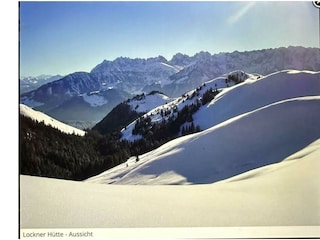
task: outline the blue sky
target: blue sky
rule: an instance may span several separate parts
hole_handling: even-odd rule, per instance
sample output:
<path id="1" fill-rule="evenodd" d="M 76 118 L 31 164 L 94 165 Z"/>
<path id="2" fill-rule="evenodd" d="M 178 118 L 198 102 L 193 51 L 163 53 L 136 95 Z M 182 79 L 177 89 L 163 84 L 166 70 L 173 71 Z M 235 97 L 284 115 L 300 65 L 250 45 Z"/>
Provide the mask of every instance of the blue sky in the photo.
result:
<path id="1" fill-rule="evenodd" d="M 319 47 L 319 10 L 314 7 L 311 2 L 216 2 L 205 2 L 20 2 L 20 76 L 36 76 L 42 74 L 66 74 L 78 71 L 89 71 L 105 59 L 112 60 L 118 57 L 145 58 L 161 55 L 170 60 L 174 54 L 180 52 L 191 56 L 200 51 L 206 51 L 213 53 L 252 50 L 280 47 L 294 46 Z"/>

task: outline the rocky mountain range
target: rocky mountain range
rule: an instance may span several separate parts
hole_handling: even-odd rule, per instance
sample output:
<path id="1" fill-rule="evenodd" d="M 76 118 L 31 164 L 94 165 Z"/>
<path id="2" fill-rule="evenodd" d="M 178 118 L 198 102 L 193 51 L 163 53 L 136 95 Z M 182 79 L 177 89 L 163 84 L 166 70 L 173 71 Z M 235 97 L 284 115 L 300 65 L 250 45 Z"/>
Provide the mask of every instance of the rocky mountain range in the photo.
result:
<path id="1" fill-rule="evenodd" d="M 246 72 L 255 73 L 263 75 L 286 69 L 319 71 L 320 61 L 320 55 L 319 48 L 290 47 L 286 48 L 267 49 L 252 51 L 212 54 L 205 52 L 200 52 L 191 57 L 180 53 L 174 55 L 172 59 L 168 60 L 161 56 L 145 59 L 133 59 L 121 57 L 112 61 L 104 60 L 89 72 L 80 72 L 72 73 L 56 81 L 51 82 L 29 92 L 20 94 L 20 102 L 43 112 L 61 121 L 76 125 L 75 123 L 88 122 L 87 126 L 92 126 L 109 113 L 116 105 L 137 94 L 148 93 L 155 90 L 160 91 L 170 97 L 177 97 L 209 80 L 213 79 L 225 73 L 240 69 Z"/>

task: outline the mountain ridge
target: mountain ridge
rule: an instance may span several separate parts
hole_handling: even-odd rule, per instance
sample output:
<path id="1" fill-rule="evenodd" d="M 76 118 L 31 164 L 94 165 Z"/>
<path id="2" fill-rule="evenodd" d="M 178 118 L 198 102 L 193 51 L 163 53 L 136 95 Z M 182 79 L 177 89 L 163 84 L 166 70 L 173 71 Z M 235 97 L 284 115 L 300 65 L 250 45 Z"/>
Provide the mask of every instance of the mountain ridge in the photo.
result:
<path id="1" fill-rule="evenodd" d="M 34 90 L 47 83 L 61 79 L 64 76 L 60 75 L 45 75 L 44 74 L 34 77 L 31 76 L 27 77 L 20 77 L 19 81 L 20 89 L 20 94 L 28 92 Z"/>
<path id="2" fill-rule="evenodd" d="M 100 114 L 96 111 L 96 118 L 91 121 L 96 123 L 104 117 L 114 106 L 132 96 L 137 94 L 146 93 L 156 90 L 160 91 L 171 97 L 176 97 L 200 85 L 204 82 L 210 80 L 223 74 L 240 68 L 246 72 L 252 72 L 264 75 L 281 70 L 288 69 L 305 70 L 318 71 L 320 65 L 319 48 L 289 47 L 287 48 L 266 49 L 242 52 L 235 51 L 231 53 L 227 53 L 211 54 L 207 52 L 200 52 L 191 57 L 180 53 L 175 54 L 170 61 L 161 56 L 145 59 L 133 59 L 121 57 L 111 61 L 105 60 L 92 69 L 91 72 L 79 72 L 70 74 L 59 80 L 51 83 L 46 84 L 35 90 L 21 95 L 20 102 L 41 111 L 58 113 L 60 114 L 52 116 L 62 121 L 69 121 L 71 112 L 62 110 L 63 102 L 82 95 L 91 93 L 96 94 L 100 92 L 112 89 L 115 91 L 122 91 L 122 95 L 127 95 L 126 99 L 119 96 L 114 99 L 115 104 L 104 108 L 105 112 Z M 92 108 L 91 110 L 95 111 L 94 107 L 90 106 L 83 106 L 84 109 Z M 79 116 L 79 121 L 80 119 L 85 116 Z M 109 97 L 108 101 L 111 102 Z"/>

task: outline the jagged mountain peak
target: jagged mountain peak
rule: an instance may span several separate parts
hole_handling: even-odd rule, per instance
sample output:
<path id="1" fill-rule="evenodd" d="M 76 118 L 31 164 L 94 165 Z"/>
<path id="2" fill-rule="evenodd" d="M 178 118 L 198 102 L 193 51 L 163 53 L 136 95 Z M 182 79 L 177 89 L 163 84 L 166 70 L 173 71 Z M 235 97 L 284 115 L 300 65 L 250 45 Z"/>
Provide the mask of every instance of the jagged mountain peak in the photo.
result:
<path id="1" fill-rule="evenodd" d="M 134 68 L 145 68 L 146 63 L 147 64 L 162 63 L 168 63 L 167 59 L 160 55 L 156 57 L 144 58 L 136 58 L 122 57 L 124 56 L 119 57 L 112 61 L 108 60 L 104 60 L 99 64 L 91 70 L 91 73 L 95 73 L 102 70 L 107 70 L 111 71 L 118 70 L 126 71 L 130 69 L 131 66 L 132 70 Z M 138 70 L 140 69 L 136 69 L 134 70 Z"/>
<path id="2" fill-rule="evenodd" d="M 213 56 L 207 51 L 200 51 L 200 52 L 195 54 L 194 57 L 195 59 L 200 60 L 208 59 Z"/>
<path id="3" fill-rule="evenodd" d="M 160 55 L 156 57 L 147 58 L 147 60 L 145 61 L 150 62 L 158 62 L 162 63 L 160 62 L 165 63 L 169 62 L 168 61 L 166 58 Z"/>
<path id="4" fill-rule="evenodd" d="M 185 54 L 179 53 L 178 53 L 174 55 L 170 61 L 170 64 L 177 66 L 180 66 L 182 68 L 192 63 L 193 62 L 193 58 Z"/>
<path id="5" fill-rule="evenodd" d="M 41 110 L 46 112 L 50 111 L 54 108 L 65 106 L 65 101 L 69 101 L 70 97 L 85 94 L 96 91 L 112 89 L 125 92 L 129 95 L 133 95 L 150 92 L 156 90 L 166 93 L 169 97 L 177 97 L 186 92 L 197 87 L 205 82 L 237 69 L 242 69 L 246 72 L 266 75 L 280 70 L 289 69 L 319 71 L 320 62 L 319 53 L 319 48 L 289 47 L 285 48 L 268 49 L 242 52 L 224 53 L 211 55 L 210 53 L 203 51 L 196 54 L 192 57 L 177 52 L 169 62 L 162 56 L 145 59 L 132 59 L 124 57 L 120 57 L 113 61 L 106 60 L 97 65 L 90 73 L 83 72 L 71 74 L 51 84 L 42 87 L 28 94 L 21 94 L 21 102 L 34 107 L 41 105 Z M 119 103 L 125 99 L 118 98 Z"/>

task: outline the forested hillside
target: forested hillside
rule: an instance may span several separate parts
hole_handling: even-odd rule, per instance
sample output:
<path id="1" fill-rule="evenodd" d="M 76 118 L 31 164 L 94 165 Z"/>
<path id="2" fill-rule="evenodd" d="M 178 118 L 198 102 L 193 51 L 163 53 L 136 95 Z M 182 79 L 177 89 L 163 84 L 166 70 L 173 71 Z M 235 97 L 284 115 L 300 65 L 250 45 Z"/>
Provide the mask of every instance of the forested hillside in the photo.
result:
<path id="1" fill-rule="evenodd" d="M 102 136 L 95 131 L 90 131 L 83 137 L 71 134 L 67 134 L 63 133 L 57 129 L 47 126 L 42 122 L 37 122 L 20 114 L 20 172 L 21 174 L 59 178 L 66 179 L 81 180 L 117 165 L 125 161 L 130 155 L 129 147 L 126 141 L 118 142 L 119 136 L 114 135 Z"/>

